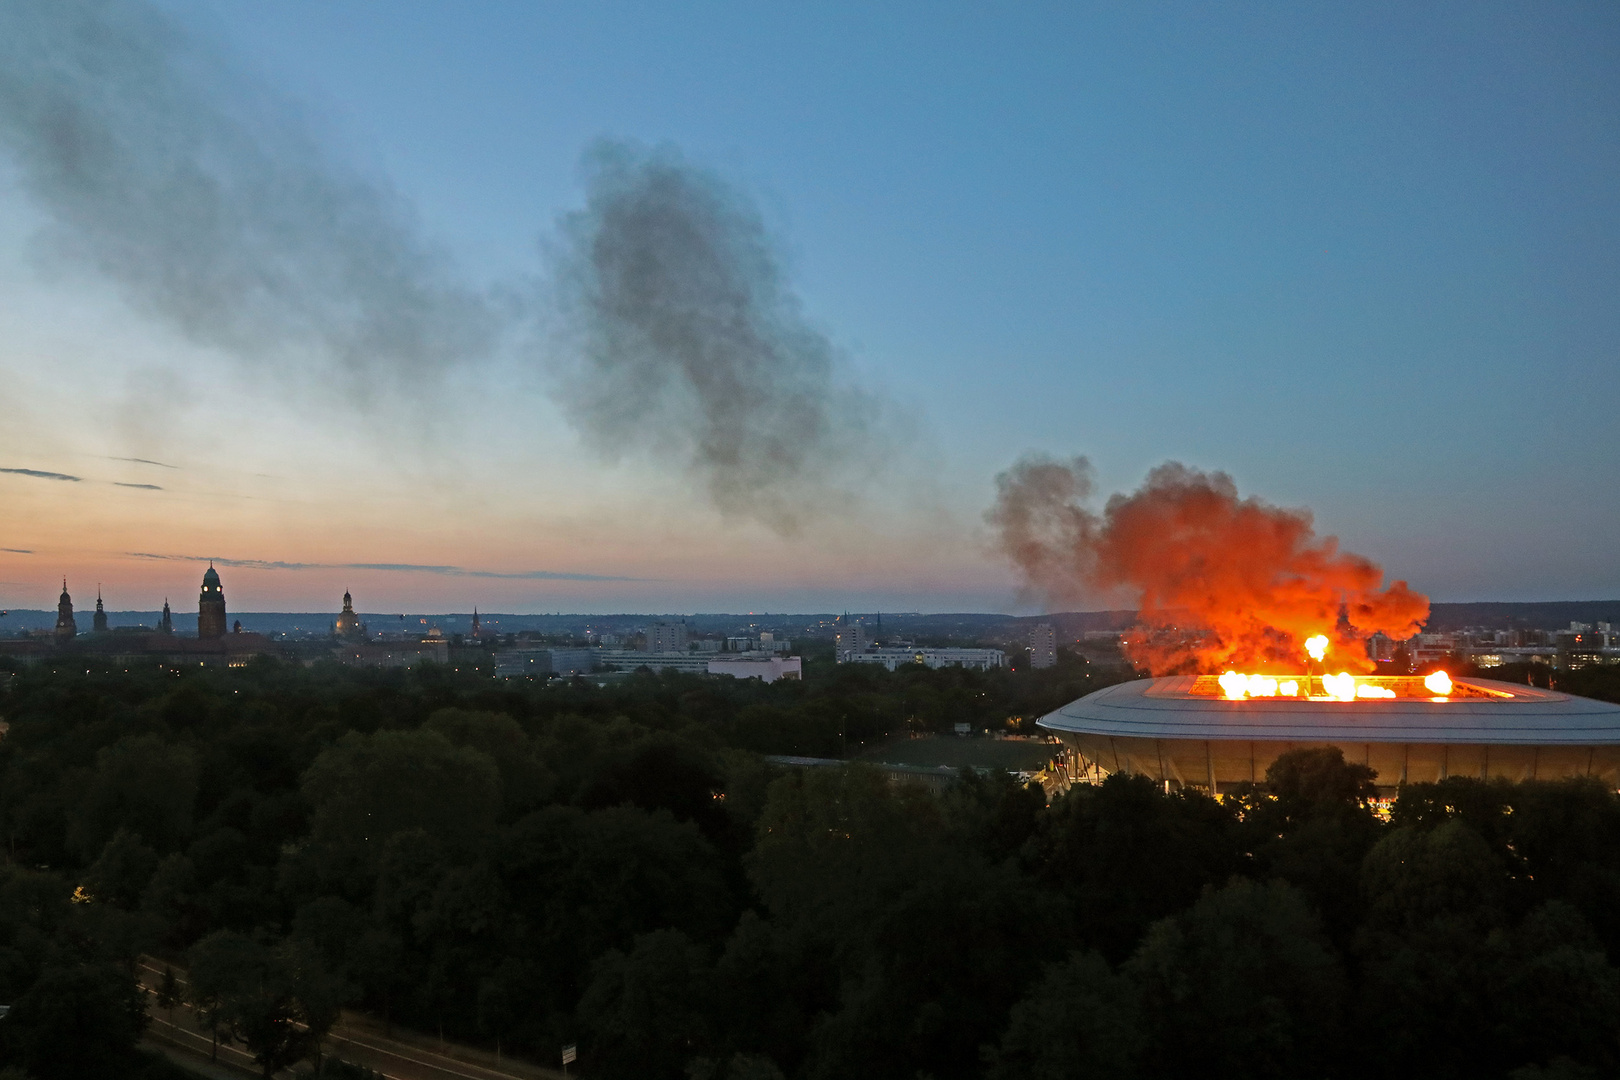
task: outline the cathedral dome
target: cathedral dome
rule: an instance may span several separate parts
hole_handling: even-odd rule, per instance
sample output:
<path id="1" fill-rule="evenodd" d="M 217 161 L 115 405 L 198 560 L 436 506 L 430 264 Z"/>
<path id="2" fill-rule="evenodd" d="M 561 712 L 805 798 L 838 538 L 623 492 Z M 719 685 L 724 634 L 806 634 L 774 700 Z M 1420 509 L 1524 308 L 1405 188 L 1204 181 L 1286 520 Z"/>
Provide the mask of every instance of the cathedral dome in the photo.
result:
<path id="1" fill-rule="evenodd" d="M 346 590 L 343 596 L 343 603 L 342 610 L 334 626 L 334 631 L 338 636 L 348 638 L 364 636 L 364 628 L 360 622 L 357 613 L 353 610 L 351 594 Z"/>

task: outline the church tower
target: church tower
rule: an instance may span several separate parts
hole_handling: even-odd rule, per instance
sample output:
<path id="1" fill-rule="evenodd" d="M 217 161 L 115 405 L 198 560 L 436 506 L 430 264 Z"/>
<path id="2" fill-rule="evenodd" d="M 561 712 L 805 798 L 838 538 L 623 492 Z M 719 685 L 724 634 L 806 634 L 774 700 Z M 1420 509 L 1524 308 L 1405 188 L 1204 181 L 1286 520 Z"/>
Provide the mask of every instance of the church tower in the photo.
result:
<path id="1" fill-rule="evenodd" d="M 481 637 L 481 626 L 479 614 L 476 607 L 473 609 L 470 632 L 470 638 L 477 639 Z"/>
<path id="2" fill-rule="evenodd" d="M 159 632 L 165 634 L 172 634 L 173 630 L 171 611 L 166 597 L 165 599 L 158 627 Z"/>
<path id="3" fill-rule="evenodd" d="M 109 629 L 100 589 L 99 584 L 95 612 L 93 618 L 93 631 L 97 633 L 105 633 Z"/>
<path id="4" fill-rule="evenodd" d="M 203 578 L 199 602 L 198 637 L 203 640 L 224 638 L 227 630 L 226 605 L 219 576 L 211 563 Z"/>
<path id="5" fill-rule="evenodd" d="M 72 602 L 64 578 L 62 591 L 59 599 L 58 614 L 55 630 L 55 636 L 59 642 L 65 642 L 74 638 L 77 634 L 77 628 L 73 612 Z"/>

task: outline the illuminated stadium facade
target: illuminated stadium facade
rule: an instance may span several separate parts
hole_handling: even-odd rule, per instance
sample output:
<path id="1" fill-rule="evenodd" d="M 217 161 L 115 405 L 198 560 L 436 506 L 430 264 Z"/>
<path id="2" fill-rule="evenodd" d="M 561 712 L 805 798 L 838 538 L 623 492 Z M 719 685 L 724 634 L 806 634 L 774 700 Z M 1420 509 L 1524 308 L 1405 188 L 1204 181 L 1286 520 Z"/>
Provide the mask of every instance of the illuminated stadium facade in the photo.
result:
<path id="1" fill-rule="evenodd" d="M 1620 706 L 1528 686 L 1481 679 L 1462 679 L 1436 684 L 1417 677 L 1358 677 L 1341 688 L 1322 676 L 1285 678 L 1246 688 L 1241 682 L 1207 675 L 1166 677 L 1118 684 L 1081 698 L 1039 719 L 1039 725 L 1061 738 L 1077 755 L 1075 778 L 1096 780 L 1116 771 L 1219 794 L 1244 781 L 1262 780 L 1269 765 L 1282 753 L 1300 747 L 1337 746 L 1349 760 L 1371 765 L 1381 788 L 1458 776 L 1520 780 L 1591 776 L 1620 788 Z"/>

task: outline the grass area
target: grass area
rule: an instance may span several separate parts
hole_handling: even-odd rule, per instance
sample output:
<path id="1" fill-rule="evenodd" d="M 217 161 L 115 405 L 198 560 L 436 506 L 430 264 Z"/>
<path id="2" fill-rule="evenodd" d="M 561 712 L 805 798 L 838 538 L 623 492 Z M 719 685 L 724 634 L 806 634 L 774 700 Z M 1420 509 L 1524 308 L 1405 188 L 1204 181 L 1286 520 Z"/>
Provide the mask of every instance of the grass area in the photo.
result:
<path id="1" fill-rule="evenodd" d="M 931 766 L 1001 768 L 1010 771 L 1034 771 L 1045 765 L 1059 748 L 1043 741 L 1004 740 L 950 736 L 935 736 L 917 739 L 902 739 L 860 754 L 860 760 L 880 763 Z"/>

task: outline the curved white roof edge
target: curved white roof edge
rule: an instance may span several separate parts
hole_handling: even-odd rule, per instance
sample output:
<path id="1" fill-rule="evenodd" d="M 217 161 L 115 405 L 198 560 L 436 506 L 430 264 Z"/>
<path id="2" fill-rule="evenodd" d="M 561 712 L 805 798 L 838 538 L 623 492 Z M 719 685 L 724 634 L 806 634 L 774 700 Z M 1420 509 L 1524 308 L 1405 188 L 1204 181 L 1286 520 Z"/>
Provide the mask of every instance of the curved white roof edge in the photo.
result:
<path id="1" fill-rule="evenodd" d="M 1038 725 L 1053 732 L 1153 739 L 1240 740 L 1291 742 L 1464 744 L 1601 746 L 1620 745 L 1620 706 L 1539 688 L 1484 679 L 1460 678 L 1454 682 L 1492 693 L 1491 697 L 1465 697 L 1441 701 L 1421 698 L 1373 699 L 1349 702 L 1272 698 L 1236 700 L 1188 695 L 1194 677 L 1182 676 L 1120 683 L 1095 692 L 1039 718 Z"/>

